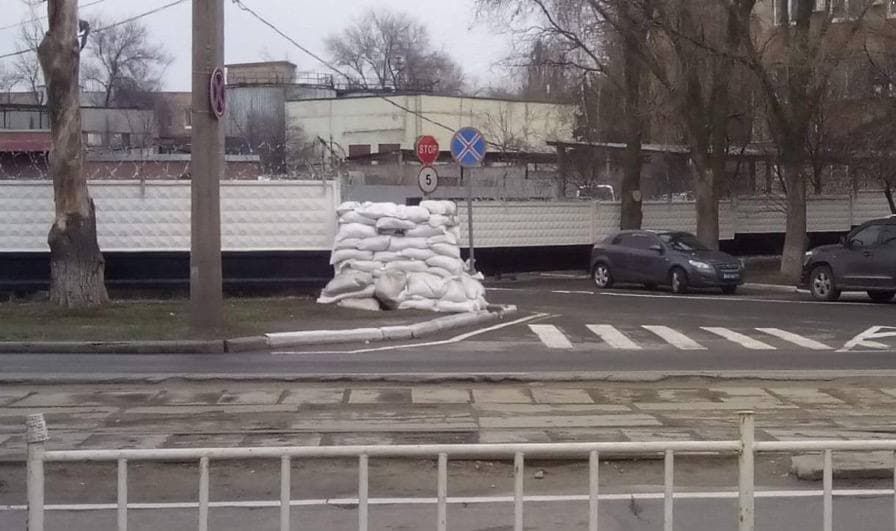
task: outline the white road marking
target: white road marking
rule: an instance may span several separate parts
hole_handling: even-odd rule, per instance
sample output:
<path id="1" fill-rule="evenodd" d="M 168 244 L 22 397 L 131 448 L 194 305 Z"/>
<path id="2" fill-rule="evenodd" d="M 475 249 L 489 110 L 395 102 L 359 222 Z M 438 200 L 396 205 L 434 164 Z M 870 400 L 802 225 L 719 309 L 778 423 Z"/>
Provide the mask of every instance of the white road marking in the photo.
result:
<path id="1" fill-rule="evenodd" d="M 681 350 L 707 350 L 705 347 L 684 334 L 667 326 L 653 325 L 642 325 L 643 328 L 655 334 L 670 344 Z"/>
<path id="2" fill-rule="evenodd" d="M 757 328 L 758 331 L 765 333 L 797 345 L 803 347 L 813 350 L 832 350 L 832 347 L 829 346 L 817 341 L 804 337 L 794 333 L 776 328 Z"/>
<path id="3" fill-rule="evenodd" d="M 890 345 L 871 340 L 874 339 L 886 338 L 896 336 L 896 327 L 874 326 L 859 334 L 844 345 L 838 352 L 845 352 L 850 351 L 855 347 L 859 346 L 872 349 L 887 349 Z"/>
<path id="4" fill-rule="evenodd" d="M 776 347 L 770 345 L 742 334 L 723 327 L 701 327 L 702 329 L 731 341 L 739 344 L 746 348 L 753 350 L 776 350 Z"/>
<path id="5" fill-rule="evenodd" d="M 560 329 L 554 325 L 546 324 L 529 324 L 528 326 L 539 338 L 543 344 L 549 348 L 556 349 L 572 349 L 573 345 L 567 338 Z"/>
<path id="6" fill-rule="evenodd" d="M 588 324 L 587 328 L 609 345 L 614 348 L 618 349 L 635 350 L 641 350 L 641 347 L 622 333 L 612 325 L 598 325 Z"/>
<path id="7" fill-rule="evenodd" d="M 802 490 L 755 490 L 755 498 L 800 498 L 819 497 L 823 495 L 823 490 L 810 489 Z M 350 506 L 359 504 L 358 498 L 346 497 L 290 500 L 290 506 L 299 507 L 328 506 Z M 84 504 L 49 504 L 44 506 L 46 511 L 117 511 L 118 505 L 114 503 L 86 503 Z M 495 504 L 512 503 L 515 497 L 506 495 L 496 496 L 458 496 L 445 498 L 448 504 Z M 371 505 L 433 505 L 439 502 L 435 497 L 394 497 L 392 498 L 370 498 L 367 502 Z M 279 500 L 249 500 L 247 501 L 210 501 L 209 508 L 264 508 L 279 507 Z M 704 492 L 694 491 L 680 491 L 674 493 L 674 499 L 736 499 L 739 495 L 738 491 L 729 490 Z M 648 493 L 623 493 L 599 494 L 598 499 L 602 501 L 629 501 L 633 499 L 647 501 L 664 499 L 664 493 L 646 492 Z M 836 489 L 831 492 L 836 497 L 893 497 L 894 489 Z M 198 508 L 198 502 L 170 502 L 168 503 L 128 503 L 128 510 L 193 509 Z M 524 502 L 547 502 L 588 501 L 589 495 L 525 495 Z M 27 510 L 27 505 L 17 504 L 13 505 L 0 505 L 0 512 L 21 512 Z"/>
<path id="8" fill-rule="evenodd" d="M 538 319 L 542 319 L 550 316 L 550 314 L 544 313 L 538 313 L 533 315 L 481 329 L 476 330 L 455 336 L 449 339 L 431 342 L 398 345 L 343 351 L 321 351 L 307 352 L 301 351 L 297 352 L 293 351 L 277 351 L 270 353 L 273 355 L 302 355 L 335 354 L 353 354 L 404 349 L 444 345 L 457 343 L 478 335 Z"/>

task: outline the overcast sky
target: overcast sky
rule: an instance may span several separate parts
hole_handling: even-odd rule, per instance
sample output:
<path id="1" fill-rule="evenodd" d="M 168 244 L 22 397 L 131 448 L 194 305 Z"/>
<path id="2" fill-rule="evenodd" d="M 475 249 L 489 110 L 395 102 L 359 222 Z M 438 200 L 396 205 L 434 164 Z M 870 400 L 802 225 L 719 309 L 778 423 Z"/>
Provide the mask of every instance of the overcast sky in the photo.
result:
<path id="1" fill-rule="evenodd" d="M 325 56 L 323 41 L 326 36 L 343 28 L 358 14 L 371 7 L 387 7 L 409 13 L 423 21 L 429 27 L 434 45 L 452 55 L 477 86 L 504 85 L 503 80 L 494 77 L 493 66 L 507 55 L 509 48 L 506 37 L 476 21 L 474 0 L 242 0 L 246 4 L 310 50 Z M 225 25 L 226 63 L 287 59 L 299 65 L 299 70 L 325 72 L 323 67 L 228 0 L 224 0 L 226 5 Z M 190 58 L 191 10 L 190 1 L 141 19 L 149 28 L 154 38 L 163 43 L 175 59 L 166 73 L 166 90 L 188 90 L 190 81 Z M 172 0 L 102 0 L 97 4 L 84 7 L 81 17 L 101 15 L 111 20 L 129 17 L 166 4 Z M 28 0 L 0 0 L 4 4 L 0 27 L 30 18 Z M 0 29 L 0 54 L 15 51 L 18 27 Z M 46 15 L 46 4 L 41 4 L 39 15 Z M 97 0 L 79 0 L 82 6 Z"/>

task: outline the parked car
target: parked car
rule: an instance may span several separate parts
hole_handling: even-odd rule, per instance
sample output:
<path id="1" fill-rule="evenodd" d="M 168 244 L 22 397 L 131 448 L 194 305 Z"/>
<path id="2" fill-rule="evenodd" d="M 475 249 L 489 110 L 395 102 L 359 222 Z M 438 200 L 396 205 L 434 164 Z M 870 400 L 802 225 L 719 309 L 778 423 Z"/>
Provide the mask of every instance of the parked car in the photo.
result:
<path id="1" fill-rule="evenodd" d="M 889 302 L 896 294 L 896 215 L 886 218 L 871 220 L 855 228 L 837 244 L 820 246 L 805 253 L 800 285 L 808 288 L 814 298 L 819 300 L 832 301 L 838 299 L 843 291 L 866 291 L 872 300 L 878 302 Z"/>
<path id="2" fill-rule="evenodd" d="M 599 289 L 610 288 L 616 283 L 640 283 L 652 289 L 660 285 L 669 285 L 674 293 L 685 293 L 690 288 L 721 288 L 724 293 L 732 295 L 743 281 L 743 272 L 741 264 L 737 259 L 723 252 L 711 250 L 702 244 L 693 234 L 677 231 L 640 231 L 619 231 L 593 246 L 591 258 L 591 271 L 593 280 Z"/>

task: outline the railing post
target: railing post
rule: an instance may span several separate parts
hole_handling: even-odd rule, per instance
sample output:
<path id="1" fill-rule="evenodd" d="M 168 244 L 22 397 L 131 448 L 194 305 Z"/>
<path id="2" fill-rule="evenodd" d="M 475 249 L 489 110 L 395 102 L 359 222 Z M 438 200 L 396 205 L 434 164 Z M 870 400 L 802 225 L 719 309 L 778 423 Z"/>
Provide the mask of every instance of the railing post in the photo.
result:
<path id="1" fill-rule="evenodd" d="M 198 527 L 199 531 L 208 531 L 209 501 L 209 457 L 201 457 L 199 465 L 200 473 L 199 496 L 198 504 L 199 514 L 199 520 Z"/>
<path id="2" fill-rule="evenodd" d="M 291 461 L 290 456 L 281 456 L 280 515 L 280 527 L 281 531 L 290 531 L 291 509 Z"/>
<path id="3" fill-rule="evenodd" d="M 447 453 L 439 453 L 438 459 L 437 494 L 437 520 L 437 531 L 447 531 Z"/>
<path id="4" fill-rule="evenodd" d="M 369 485 L 368 469 L 369 463 L 369 459 L 367 455 L 361 455 L 359 458 L 359 476 L 358 499 L 358 527 L 359 531 L 368 531 L 368 507 Z"/>
<path id="5" fill-rule="evenodd" d="M 45 450 L 45 444 L 48 439 L 48 432 L 43 414 L 31 414 L 26 418 L 27 466 L 27 496 L 28 502 L 27 531 L 44 531 L 44 465 L 43 458 Z"/>
<path id="6" fill-rule="evenodd" d="M 127 531 L 128 523 L 128 472 L 126 459 L 119 459 L 117 463 L 117 527 L 118 531 Z"/>
<path id="7" fill-rule="evenodd" d="M 664 531 L 674 531 L 674 451 L 666 449 L 664 456 L 664 510 L 663 527 Z"/>
<path id="8" fill-rule="evenodd" d="M 739 413 L 739 425 L 741 444 L 738 473 L 739 477 L 738 531 L 754 531 L 754 452 L 755 430 L 753 411 L 744 411 Z"/>
<path id="9" fill-rule="evenodd" d="M 525 468 L 524 461 L 524 455 L 521 453 L 516 453 L 514 459 L 514 531 L 523 531 L 524 527 L 524 472 Z"/>

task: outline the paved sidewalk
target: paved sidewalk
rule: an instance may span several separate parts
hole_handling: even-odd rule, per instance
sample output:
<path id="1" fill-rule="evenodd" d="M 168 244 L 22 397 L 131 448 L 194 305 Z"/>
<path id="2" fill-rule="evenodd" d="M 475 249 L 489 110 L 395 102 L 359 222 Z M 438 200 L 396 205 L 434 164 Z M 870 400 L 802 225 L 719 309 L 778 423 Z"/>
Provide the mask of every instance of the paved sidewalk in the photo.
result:
<path id="1" fill-rule="evenodd" d="M 250 383 L 164 383 L 156 385 L 6 386 L 0 391 L 0 459 L 22 460 L 25 453 L 23 435 L 25 414 L 45 412 L 50 432 L 52 449 L 89 448 L 167 448 L 209 446 L 222 447 L 270 445 L 332 445 L 365 444 L 662 440 L 675 439 L 726 439 L 736 437 L 737 411 L 747 409 L 755 410 L 759 440 L 821 438 L 896 438 L 896 381 L 878 379 L 859 382 L 666 381 L 657 383 L 481 384 L 402 385 Z"/>

